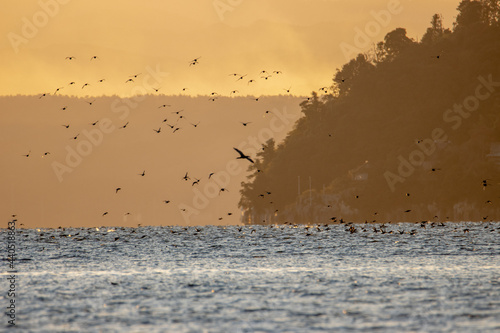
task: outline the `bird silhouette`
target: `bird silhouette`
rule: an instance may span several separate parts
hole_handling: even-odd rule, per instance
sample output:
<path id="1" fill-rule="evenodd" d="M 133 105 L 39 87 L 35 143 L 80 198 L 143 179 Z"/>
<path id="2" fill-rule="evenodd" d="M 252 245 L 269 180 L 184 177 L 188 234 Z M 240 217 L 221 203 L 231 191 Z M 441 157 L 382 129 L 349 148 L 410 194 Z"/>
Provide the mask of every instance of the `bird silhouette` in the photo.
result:
<path id="1" fill-rule="evenodd" d="M 191 66 L 195 65 L 199 63 L 199 59 L 202 57 L 197 57 L 199 58 L 196 58 L 192 60 L 189 62 L 189 66 Z"/>
<path id="2" fill-rule="evenodd" d="M 119 187 L 115 189 L 115 193 L 118 193 L 119 190 L 120 192 L 121 188 Z"/>
<path id="3" fill-rule="evenodd" d="M 250 122 L 239 122 L 245 127 L 250 124 L 252 123 Z"/>
<path id="4" fill-rule="evenodd" d="M 161 128 L 160 126 L 158 130 L 154 129 L 152 130 L 158 134 L 161 132 Z"/>
<path id="5" fill-rule="evenodd" d="M 240 156 L 236 158 L 239 159 L 245 159 L 251 162 L 251 163 L 255 163 L 254 162 L 250 157 L 246 155 L 241 151 L 238 149 L 233 147 L 233 148 Z"/>
<path id="6" fill-rule="evenodd" d="M 182 179 L 186 181 L 190 180 L 190 177 L 188 176 L 188 172 L 186 172 L 184 177 Z"/>
<path id="7" fill-rule="evenodd" d="M 143 177 L 145 176 L 145 169 L 141 174 L 137 174 Z"/>

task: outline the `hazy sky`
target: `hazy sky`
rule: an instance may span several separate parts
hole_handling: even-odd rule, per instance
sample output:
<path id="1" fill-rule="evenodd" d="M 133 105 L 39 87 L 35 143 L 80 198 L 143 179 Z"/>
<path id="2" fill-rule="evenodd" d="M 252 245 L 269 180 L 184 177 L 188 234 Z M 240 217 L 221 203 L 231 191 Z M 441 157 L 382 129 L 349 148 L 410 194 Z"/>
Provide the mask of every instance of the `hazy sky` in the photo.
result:
<path id="1" fill-rule="evenodd" d="M 348 60 L 339 46 L 343 43 L 355 46 L 356 29 L 364 30 L 370 23 L 378 24 L 369 40 L 375 42 L 382 40 L 387 32 L 397 27 L 407 27 L 410 38 L 422 37 L 433 13 L 443 13 L 446 26 L 451 27 L 459 0 L 271 0 L 181 0 L 109 0 L 105 1 L 91 0 L 25 0 L 20 1 L 3 1 L 1 10 L 4 14 L 0 23 L 0 33 L 3 37 L 0 42 L 0 94 L 33 94 L 53 92 L 60 87 L 65 87 L 59 92 L 72 95 L 131 94 L 129 87 L 124 84 L 130 75 L 143 72 L 146 66 L 158 66 L 170 75 L 160 90 L 166 94 L 178 94 L 186 86 L 190 94 L 208 94 L 215 90 L 224 95 L 237 88 L 240 94 L 279 94 L 291 87 L 291 93 L 303 95 L 330 83 L 335 70 Z M 391 14 L 385 22 L 377 23 L 372 13 L 386 11 L 394 3 L 399 3 L 397 14 Z M 262 71 L 280 70 L 284 75 L 264 80 L 258 75 Z M 248 74 L 245 79 L 238 82 L 229 73 Z M 199 65 L 190 67 L 188 61 L 201 56 Z M 72 62 L 64 59 L 68 56 L 77 57 Z M 99 60 L 90 62 L 90 57 L 97 55 Z M 77 83 L 69 88 L 68 83 L 73 81 Z M 95 82 L 105 78 L 101 85 Z M 90 84 L 84 89 L 80 88 L 86 83 Z M 247 84 L 253 78 L 255 83 Z"/>

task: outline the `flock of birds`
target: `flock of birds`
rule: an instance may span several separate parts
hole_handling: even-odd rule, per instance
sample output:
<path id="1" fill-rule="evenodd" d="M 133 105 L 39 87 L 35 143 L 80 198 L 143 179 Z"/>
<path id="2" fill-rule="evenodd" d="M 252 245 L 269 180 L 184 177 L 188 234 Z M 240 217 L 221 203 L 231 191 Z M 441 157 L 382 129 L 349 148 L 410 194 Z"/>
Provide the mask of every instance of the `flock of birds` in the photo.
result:
<path id="1" fill-rule="evenodd" d="M 163 119 L 161 127 L 151 129 L 154 133 L 159 134 L 163 132 L 163 126 L 168 126 L 172 133 L 175 133 L 182 129 L 179 125 L 179 121 L 186 119 L 183 109 L 171 112 L 178 118 L 173 124 L 169 123 L 167 118 Z M 255 163 L 254 159 L 240 149 L 233 147 L 235 154 L 235 158 L 239 160 L 244 160 L 250 163 Z M 228 76 L 234 77 L 236 82 L 246 80 L 247 85 L 255 83 L 257 79 L 251 78 L 247 78 L 248 74 L 230 73 Z M 275 75 L 282 75 L 283 71 L 277 70 L 270 72 L 263 70 L 259 72 L 261 80 L 269 80 Z M 186 182 L 190 182 L 191 186 L 195 186 L 200 184 L 201 178 L 191 177 L 187 171 L 181 179 Z M 125 84 L 134 82 L 143 73 L 138 73 L 129 76 L 124 82 Z M 199 66 L 201 57 L 197 57 L 188 62 L 189 67 Z M 216 91 L 209 94 L 209 101 L 215 102 L 221 96 Z M 330 87 L 321 87 L 318 89 L 326 95 L 330 92 Z M 345 223 L 342 219 L 338 220 L 336 217 L 332 217 L 329 222 L 332 223 Z M 490 185 L 490 179 L 484 179 L 482 182 L 483 189 Z M 65 88 L 65 86 L 59 86 L 52 94 L 55 96 Z M 222 186 L 219 190 L 219 195 L 230 191 Z M 169 104 L 162 104 L 157 107 L 160 109 L 173 107 Z M 68 56 L 64 59 L 68 61 L 74 61 L 78 58 L 74 56 Z M 245 121 L 239 123 L 244 127 L 249 126 L 253 122 Z M 201 122 L 190 122 L 190 125 L 197 129 Z M 235 89 L 230 91 L 229 97 L 239 93 L 239 90 Z M 117 195 L 122 191 L 122 187 L 117 187 L 113 190 Z M 89 87 L 92 83 L 86 82 L 82 84 L 81 89 Z M 28 158 L 32 157 L 31 150 L 21 156 Z M 127 122 L 117 128 L 121 129 L 126 129 L 130 122 Z M 93 106 L 97 99 L 86 101 L 89 106 Z M 144 178 L 147 174 L 146 169 L 137 175 Z M 71 140 L 78 140 L 80 133 L 72 135 Z M 41 99 L 50 95 L 52 93 L 43 93 L 38 97 Z M 89 61 L 97 61 L 101 58 L 97 56 L 92 56 Z M 42 157 L 46 157 L 51 154 L 48 150 L 42 153 Z M 441 168 L 433 168 L 428 172 L 440 172 Z M 272 193 L 268 191 L 259 195 L 262 198 Z M 71 125 L 69 123 L 60 125 L 66 129 L 69 129 Z M 171 203 L 171 199 L 164 199 L 161 201 L 165 204 Z M 76 86 L 76 81 L 71 81 L 66 85 L 71 86 Z M 99 119 L 89 124 L 93 126 L 98 125 Z M 291 93 L 291 87 L 283 89 L 286 93 Z M 157 93 L 162 88 L 158 87 L 151 88 Z M 111 213 L 108 211 L 104 211 L 101 216 L 106 216 Z M 62 106 L 60 109 L 64 111 L 68 110 L 68 106 Z M 97 83 L 102 83 L 107 79 L 103 78 L 97 81 Z M 249 97 L 259 102 L 260 97 Z M 208 176 L 209 181 L 214 174 L 210 172 Z M 350 231 L 355 233 L 355 229 L 351 225 Z M 412 211 L 409 209 L 404 211 L 406 214 Z M 266 110 L 264 116 L 272 111 Z M 182 91 L 189 90 L 185 86 Z M 274 216 L 278 213 L 277 209 L 274 213 Z M 132 215 L 128 211 L 125 215 Z M 482 218 L 487 221 L 488 216 Z M 231 211 L 226 215 L 231 216 Z M 411 196 L 407 192 L 405 196 Z M 489 199 L 486 203 L 492 203 Z M 378 222 L 374 218 L 373 223 Z M 183 207 L 179 209 L 186 211 Z M 327 208 L 332 208 L 329 204 Z M 219 217 L 220 221 L 224 217 Z M 274 204 L 271 200 L 270 205 Z M 256 172 L 262 172 L 260 169 Z M 376 211 L 373 216 L 377 215 Z"/>
<path id="2" fill-rule="evenodd" d="M 151 130 L 158 135 L 163 132 L 166 126 L 173 134 L 179 131 L 183 128 L 178 124 L 182 120 L 186 120 L 184 109 L 171 112 L 176 118 L 169 123 L 167 118 L 163 119 L 161 125 Z M 71 81 L 65 85 L 58 86 L 53 93 L 46 92 L 41 94 L 38 98 L 43 99 L 49 96 L 54 96 L 59 95 L 68 87 L 78 87 L 77 81 Z M 235 77 L 235 82 L 246 82 L 247 85 L 256 84 L 257 78 L 249 78 L 247 74 L 231 73 L 227 76 Z M 279 76 L 284 74 L 281 70 L 277 70 L 269 71 L 263 70 L 258 73 L 261 80 L 266 81 L 270 80 L 274 76 Z M 243 151 L 233 146 L 235 159 L 246 161 L 251 164 L 255 163 L 253 158 Z M 200 184 L 201 178 L 191 177 L 187 171 L 181 179 L 186 182 L 190 182 L 191 186 L 195 186 Z M 134 83 L 143 73 L 138 73 L 129 76 L 124 80 L 124 84 Z M 201 56 L 188 61 L 188 67 L 200 66 L 200 62 Z M 221 95 L 214 91 L 209 94 L 209 101 L 215 102 Z M 85 90 L 94 85 L 92 82 L 82 82 L 80 88 L 81 90 Z M 78 61 L 76 57 L 72 55 L 65 57 L 65 61 L 72 62 Z M 74 133 L 69 140 L 77 140 L 81 137 L 81 133 Z M 85 102 L 91 107 L 96 103 L 97 99 L 85 100 Z M 228 95 L 231 97 L 239 93 L 239 89 L 232 89 Z M 252 121 L 240 121 L 241 126 L 246 127 L 251 125 Z M 188 123 L 194 128 L 200 127 L 200 121 Z M 90 62 L 99 61 L 101 58 L 95 55 L 89 59 Z M 60 110 L 65 111 L 72 109 L 69 105 L 60 106 Z M 71 129 L 73 124 L 65 123 L 60 125 L 66 129 Z M 122 187 L 115 187 L 114 191 L 117 196 L 123 190 Z M 157 107 L 160 109 L 173 107 L 169 104 L 162 104 Z M 219 195 L 230 191 L 222 186 L 219 191 Z M 49 151 L 42 151 L 42 157 L 48 157 L 52 153 Z M 99 119 L 88 124 L 92 127 L 96 126 L 100 123 Z M 23 157 L 28 158 L 32 158 L 32 152 L 30 149 Z M 117 128 L 123 130 L 127 128 L 128 121 Z M 146 177 L 147 172 L 144 170 L 137 175 L 141 177 Z M 291 94 L 291 86 L 283 89 L 287 94 Z M 97 84 L 101 84 L 105 82 L 106 78 L 97 79 Z M 326 94 L 328 93 L 328 87 L 321 87 L 320 90 Z M 108 216 L 111 212 L 107 210 L 101 213 L 101 216 Z M 152 87 L 155 93 L 159 92 L 162 87 Z M 164 199 L 161 201 L 165 204 L 171 203 L 171 199 Z M 257 102 L 262 98 L 260 97 L 249 97 Z M 271 110 L 265 110 L 263 116 L 270 114 Z M 207 179 L 211 179 L 214 173 L 210 172 Z M 189 88 L 185 87 L 181 89 L 184 93 Z M 132 215 L 129 211 L 124 215 Z M 226 215 L 231 216 L 231 211 Z M 223 217 L 219 217 L 219 221 L 223 219 Z M 179 209 L 185 211 L 184 207 Z M 261 170 L 256 171 L 261 172 Z"/>
<path id="3" fill-rule="evenodd" d="M 451 228 L 449 223 L 425 221 L 410 223 L 400 223 L 396 224 L 384 223 L 361 223 L 345 222 L 340 219 L 340 224 L 336 226 L 329 224 L 296 224 L 286 222 L 280 225 L 274 224 L 256 227 L 252 226 L 220 226 L 220 230 L 232 230 L 243 235 L 251 236 L 255 233 L 265 233 L 274 229 L 280 230 L 291 229 L 296 229 L 303 232 L 301 234 L 306 237 L 318 235 L 322 232 L 330 232 L 338 230 L 344 225 L 344 231 L 351 234 L 360 233 L 368 233 L 384 235 L 405 235 L 414 236 L 419 234 L 419 230 L 438 228 Z M 111 236 L 116 232 L 128 232 L 128 236 L 132 237 L 136 232 L 139 240 L 148 237 L 148 234 L 139 233 L 136 228 L 116 227 L 74 228 L 67 228 L 59 227 L 58 229 L 36 229 L 39 240 L 44 240 L 49 242 L 56 239 L 56 235 L 60 238 L 67 238 L 76 241 L 86 241 L 91 240 L 97 235 L 108 237 L 113 237 L 113 241 L 118 241 L 123 233 L 116 236 Z M 178 227 L 168 227 L 168 231 L 172 234 L 187 234 L 195 236 L 202 234 L 205 228 L 200 226 Z M 471 233 L 470 225 L 466 224 L 451 224 L 452 232 L 459 232 L 465 234 Z M 500 227 L 493 223 L 487 223 L 482 226 L 483 230 L 490 232 L 496 232 L 500 233 Z M 12 215 L 13 219 L 12 222 L 17 222 L 16 215 Z M 54 230 L 58 230 L 58 234 L 53 233 Z M 23 237 L 31 237 L 28 233 Z M 40 251 L 46 250 L 43 247 Z M 409 230 L 404 228 L 409 226 Z"/>

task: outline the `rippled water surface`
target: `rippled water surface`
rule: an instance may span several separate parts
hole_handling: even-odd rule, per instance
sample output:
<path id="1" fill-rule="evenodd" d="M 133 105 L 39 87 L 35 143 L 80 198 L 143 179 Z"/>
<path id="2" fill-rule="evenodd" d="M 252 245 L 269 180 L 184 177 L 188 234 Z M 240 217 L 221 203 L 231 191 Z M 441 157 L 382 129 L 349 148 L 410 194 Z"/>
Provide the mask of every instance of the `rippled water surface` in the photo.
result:
<path id="1" fill-rule="evenodd" d="M 352 233 L 343 225 L 312 227 L 272 227 L 264 226 L 242 227 L 164 227 L 80 229 L 50 229 L 18 231 L 17 250 L 18 288 L 17 327 L 21 331 L 66 332 L 332 332 L 350 331 L 407 332 L 500 332 L 500 224 L 455 223 L 427 225 L 401 223 L 386 226 L 382 234 L 379 225 L 355 225 L 356 231 Z M 4 291 L 0 299 L 7 305 Z M 1 327 L 6 327 L 6 316 Z"/>

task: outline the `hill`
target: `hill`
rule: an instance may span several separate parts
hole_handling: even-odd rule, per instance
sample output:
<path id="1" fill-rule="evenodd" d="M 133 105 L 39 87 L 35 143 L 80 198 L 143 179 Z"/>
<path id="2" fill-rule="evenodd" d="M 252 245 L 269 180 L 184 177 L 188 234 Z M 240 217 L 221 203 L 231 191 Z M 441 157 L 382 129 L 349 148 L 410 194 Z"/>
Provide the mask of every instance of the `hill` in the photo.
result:
<path id="1" fill-rule="evenodd" d="M 360 54 L 336 72 L 331 89 L 335 93 L 313 92 L 310 98 L 301 104 L 303 116 L 280 145 L 269 139 L 242 188 L 239 206 L 245 210 L 245 223 L 298 222 L 326 223 L 340 219 L 358 221 L 487 220 L 500 219 L 500 111 L 500 6 L 498 1 L 462 1 L 458 7 L 459 13 L 452 29 L 444 29 L 441 15 L 435 14 L 421 41 L 409 39 L 404 28 L 393 29 L 370 53 Z"/>

